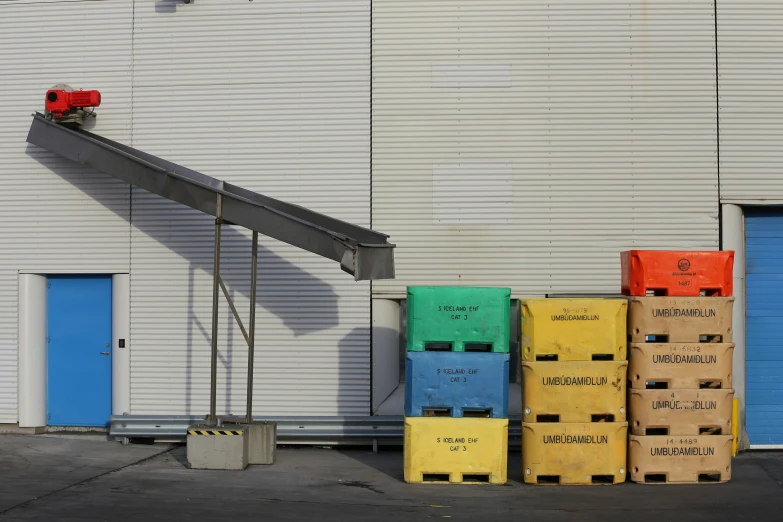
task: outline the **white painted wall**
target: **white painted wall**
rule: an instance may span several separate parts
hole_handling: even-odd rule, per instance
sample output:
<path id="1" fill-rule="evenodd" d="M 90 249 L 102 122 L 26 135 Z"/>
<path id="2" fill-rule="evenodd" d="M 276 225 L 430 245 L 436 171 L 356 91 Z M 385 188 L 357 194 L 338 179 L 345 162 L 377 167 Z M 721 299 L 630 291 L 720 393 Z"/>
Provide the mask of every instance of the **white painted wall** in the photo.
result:
<path id="1" fill-rule="evenodd" d="M 105 104 L 99 111 L 97 126 L 103 136 L 127 142 L 131 135 L 131 36 L 133 2 L 126 0 L 105 0 L 98 2 L 0 2 L 0 72 L 5 110 L 3 124 L 0 128 L 0 179 L 2 198 L 0 209 L 0 423 L 18 423 L 19 332 L 19 273 L 106 273 L 127 272 L 130 267 L 129 187 L 103 174 L 87 170 L 25 142 L 32 112 L 43 110 L 45 90 L 58 83 L 68 83 L 74 88 L 92 88 L 101 90 Z M 52 22 L 68 31 L 52 30 Z"/>
<path id="2" fill-rule="evenodd" d="M 713 2 L 681 1 L 604 0 L 587 2 L 520 2 L 497 0 L 446 2 L 438 0 L 373 0 L 373 227 L 388 233 L 399 247 L 396 256 L 397 279 L 373 284 L 374 297 L 404 297 L 406 284 L 509 285 L 517 297 L 552 293 L 620 292 L 619 251 L 631 248 L 714 249 L 718 247 L 717 138 L 714 15 Z"/>
<path id="3" fill-rule="evenodd" d="M 136 2 L 133 47 L 133 146 L 243 187 L 364 226 L 370 224 L 370 0 L 277 0 L 229 2 L 222 0 L 198 0 L 190 4 L 170 2 Z M 254 411 L 256 415 L 361 415 L 370 413 L 370 284 L 356 282 L 331 261 L 260 236 Z M 143 414 L 207 414 L 209 407 L 213 243 L 214 219 L 140 190 L 134 190 L 131 258 L 131 412 Z M 245 413 L 247 347 L 221 295 L 218 383 L 218 413 Z M 222 274 L 246 325 L 249 321 L 250 232 L 224 227 Z"/>
<path id="4" fill-rule="evenodd" d="M 718 59 L 720 75 L 720 160 L 722 201 L 726 203 L 783 204 L 783 92 L 780 88 L 783 77 L 783 34 L 780 29 L 783 19 L 783 3 L 765 0 L 718 0 L 717 4 L 718 20 Z"/>

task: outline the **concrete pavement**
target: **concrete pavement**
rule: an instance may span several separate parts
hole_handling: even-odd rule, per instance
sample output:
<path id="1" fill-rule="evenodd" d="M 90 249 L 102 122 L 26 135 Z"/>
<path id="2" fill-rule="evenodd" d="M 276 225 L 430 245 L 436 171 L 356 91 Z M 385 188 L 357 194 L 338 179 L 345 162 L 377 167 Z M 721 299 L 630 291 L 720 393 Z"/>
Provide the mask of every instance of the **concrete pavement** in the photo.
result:
<path id="1" fill-rule="evenodd" d="M 0 520 L 113 521 L 169 521 L 201 519 L 243 521 L 363 521 L 420 520 L 563 521 L 568 520 L 686 522 L 743 520 L 774 521 L 783 520 L 783 453 L 744 454 L 734 460 L 733 479 L 729 484 L 684 486 L 634 485 L 583 487 L 537 487 L 523 485 L 519 453 L 510 453 L 508 486 L 469 485 L 409 485 L 402 482 L 402 453 L 397 449 L 382 449 L 378 455 L 363 449 L 290 448 L 278 450 L 278 463 L 269 467 L 253 466 L 242 472 L 187 470 L 184 447 L 124 446 L 106 441 L 49 439 L 38 436 L 0 436 Z"/>

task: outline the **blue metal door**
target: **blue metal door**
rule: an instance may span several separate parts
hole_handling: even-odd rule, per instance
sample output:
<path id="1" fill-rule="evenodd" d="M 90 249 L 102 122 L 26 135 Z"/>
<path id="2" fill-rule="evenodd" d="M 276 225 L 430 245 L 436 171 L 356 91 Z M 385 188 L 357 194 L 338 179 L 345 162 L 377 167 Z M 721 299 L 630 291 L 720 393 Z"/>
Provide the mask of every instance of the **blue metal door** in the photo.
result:
<path id="1" fill-rule="evenodd" d="M 746 424 L 751 446 L 783 445 L 783 209 L 745 209 L 746 270 Z"/>
<path id="2" fill-rule="evenodd" d="M 111 276 L 49 276 L 48 281 L 48 424 L 54 426 L 107 426 L 111 412 L 111 355 L 112 283 Z"/>

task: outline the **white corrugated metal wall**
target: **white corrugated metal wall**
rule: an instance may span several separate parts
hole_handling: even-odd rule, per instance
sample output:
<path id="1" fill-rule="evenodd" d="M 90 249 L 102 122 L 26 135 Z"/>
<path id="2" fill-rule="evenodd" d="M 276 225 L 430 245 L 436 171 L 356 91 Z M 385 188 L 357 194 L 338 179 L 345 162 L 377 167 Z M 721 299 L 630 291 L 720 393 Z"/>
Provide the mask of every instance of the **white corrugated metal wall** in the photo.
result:
<path id="1" fill-rule="evenodd" d="M 369 0 L 280 0 L 249 3 L 201 0 L 190 5 L 159 2 L 136 2 L 134 34 L 133 146 L 221 179 L 364 226 L 370 225 Z M 334 263 L 261 236 L 254 411 L 262 415 L 299 415 L 368 414 L 370 405 L 369 283 L 356 283 Z M 131 295 L 131 404 L 133 413 L 202 414 L 208 412 L 210 363 L 213 219 L 140 190 L 133 190 L 133 210 Z M 218 411 L 228 413 L 244 413 L 247 347 L 224 301 L 221 311 Z M 250 251 L 250 234 L 225 228 L 221 270 L 247 323 Z"/>
<path id="2" fill-rule="evenodd" d="M 25 142 L 33 111 L 43 109 L 45 91 L 56 83 L 68 82 L 74 87 L 99 88 L 108 102 L 100 111 L 99 131 L 109 138 L 127 141 L 130 137 L 131 48 L 132 4 L 126 0 L 108 0 L 101 2 L 34 3 L 22 1 L 0 2 L 0 86 L 3 102 L 3 124 L 0 128 L 0 166 L 2 202 L 0 206 L 0 380 L 0 424 L 17 422 L 17 283 L 19 270 L 44 274 L 60 272 L 122 272 L 129 270 L 129 188 L 105 175 L 85 170 Z M 52 30 L 51 20 L 67 31 Z"/>
<path id="3" fill-rule="evenodd" d="M 719 0 L 717 4 L 718 20 L 718 60 L 720 69 L 720 140 L 721 198 L 725 202 L 782 204 L 783 199 L 783 91 L 780 87 L 783 82 L 783 3 L 767 0 Z"/>
<path id="4" fill-rule="evenodd" d="M 402 296 L 407 284 L 472 284 L 512 286 L 516 295 L 568 292 L 619 292 L 619 251 L 628 248 L 717 248 L 718 240 L 714 10 L 712 2 L 619 0 L 550 2 L 423 0 L 373 0 L 373 227 L 391 235 L 398 248 L 396 258 L 397 280 L 373 284 L 374 295 Z"/>
<path id="5" fill-rule="evenodd" d="M 350 1 L 200 2 L 16 2 L 0 2 L 0 63 L 8 112 L 0 136 L 5 202 L 0 212 L 0 423 L 16 420 L 16 288 L 18 271 L 122 272 L 132 268 L 133 413 L 201 413 L 206 411 L 212 227 L 211 219 L 139 191 L 133 193 L 134 227 L 130 235 L 128 187 L 23 145 L 31 111 L 42 106 L 42 91 L 60 81 L 103 90 L 98 132 L 248 187 L 365 225 L 370 223 L 370 122 L 372 113 L 373 228 L 389 233 L 397 244 L 397 280 L 373 285 L 376 296 L 401 296 L 407 283 L 512 285 L 517 295 L 580 291 L 617 291 L 617 251 L 629 247 L 715 248 L 718 240 L 715 92 L 714 3 L 693 1 L 571 1 L 554 4 L 504 1 L 373 0 Z M 263 238 L 260 296 L 256 412 L 270 414 L 367 413 L 369 405 L 369 285 L 354 283 L 329 262 Z M 724 0 L 717 3 L 721 84 L 721 182 L 724 201 L 783 201 L 777 187 L 774 113 L 777 54 L 774 22 L 782 13 L 774 2 Z M 221 412 L 243 410 L 245 347 L 225 305 L 221 317 L 221 366 L 236 367 L 220 400 Z M 248 236 L 226 231 L 225 274 L 241 309 L 247 310 Z M 45 14 L 79 30 L 79 39 L 40 29 Z"/>

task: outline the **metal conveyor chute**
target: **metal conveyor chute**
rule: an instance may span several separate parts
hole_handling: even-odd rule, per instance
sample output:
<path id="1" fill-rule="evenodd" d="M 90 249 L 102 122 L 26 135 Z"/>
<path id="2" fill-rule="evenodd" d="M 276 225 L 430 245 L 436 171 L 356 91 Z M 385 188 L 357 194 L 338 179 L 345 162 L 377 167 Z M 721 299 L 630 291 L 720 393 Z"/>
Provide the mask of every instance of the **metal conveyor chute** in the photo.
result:
<path id="1" fill-rule="evenodd" d="M 386 235 L 336 219 L 238 187 L 89 132 L 56 124 L 37 113 L 33 118 L 27 141 L 75 162 L 94 168 L 128 183 L 218 218 L 218 200 L 221 200 L 222 218 L 225 222 L 241 226 L 338 262 L 342 268 L 357 280 L 389 279 L 394 277 L 393 244 L 388 243 Z"/>

